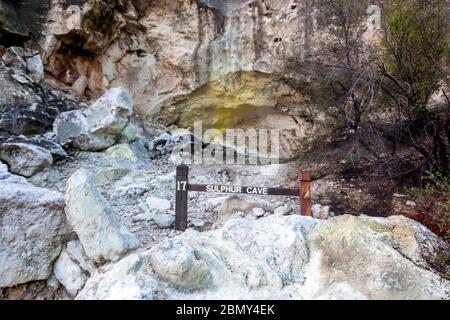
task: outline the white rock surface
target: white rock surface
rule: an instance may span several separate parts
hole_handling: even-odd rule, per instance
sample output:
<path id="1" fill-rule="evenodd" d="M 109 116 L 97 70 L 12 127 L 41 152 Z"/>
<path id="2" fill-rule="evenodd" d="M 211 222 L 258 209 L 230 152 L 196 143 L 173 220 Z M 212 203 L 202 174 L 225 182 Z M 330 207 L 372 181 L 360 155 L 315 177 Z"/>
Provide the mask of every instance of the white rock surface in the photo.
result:
<path id="1" fill-rule="evenodd" d="M 197 256 L 195 249 L 179 240 L 169 240 L 163 242 L 155 248 L 151 250 L 149 260 L 158 277 L 183 290 L 199 290 L 208 288 L 211 283 L 211 275 L 207 263 Z"/>
<path id="2" fill-rule="evenodd" d="M 203 220 L 199 219 L 192 219 L 190 223 L 189 224 L 191 227 L 196 228 L 200 228 L 204 227 L 205 224 Z"/>
<path id="3" fill-rule="evenodd" d="M 139 171 L 132 171 L 120 179 L 113 184 L 110 189 L 111 198 L 118 203 L 125 205 L 131 204 L 139 201 L 143 197 L 142 195 L 149 190 L 148 179 L 146 175 Z"/>
<path id="4" fill-rule="evenodd" d="M 314 218 L 325 220 L 334 215 L 330 210 L 330 207 L 328 206 L 324 206 L 320 204 L 314 204 L 312 207 L 312 214 Z"/>
<path id="5" fill-rule="evenodd" d="M 140 255 L 132 254 L 113 265 L 109 265 L 102 268 L 91 277 L 86 283 L 84 288 L 75 299 L 82 300 L 147 300 L 158 299 L 161 291 L 158 287 L 159 283 L 155 278 L 151 276 L 152 272 L 151 268 L 145 259 Z"/>
<path id="6" fill-rule="evenodd" d="M 171 202 L 165 199 L 158 198 L 151 196 L 146 198 L 146 204 L 149 210 L 154 211 L 165 211 L 170 209 L 171 207 Z"/>
<path id="7" fill-rule="evenodd" d="M 164 241 L 149 251 L 129 256 L 104 270 L 96 272 L 87 282 L 77 299 L 109 299 L 119 297 L 123 299 L 285 299 L 440 299 L 448 296 L 450 283 L 431 270 L 427 260 L 427 254 L 436 254 L 450 249 L 445 243 L 420 224 L 403 217 L 380 218 L 341 216 L 324 221 L 296 215 L 290 216 L 271 216 L 257 220 L 239 219 L 229 221 L 222 229 L 201 233 L 191 230 L 173 239 Z"/>
<path id="8" fill-rule="evenodd" d="M 417 205 L 415 201 L 409 200 L 407 202 L 406 200 L 406 205 L 410 207 L 415 208 Z"/>
<path id="9" fill-rule="evenodd" d="M 169 214 L 157 214 L 153 216 L 153 220 L 158 227 L 162 229 L 168 229 L 173 227 L 175 222 L 175 217 Z"/>
<path id="10" fill-rule="evenodd" d="M 53 263 L 60 253 L 64 236 L 67 232 L 64 211 L 64 198 L 61 193 L 35 187 L 27 183 L 24 178 L 11 175 L 5 170 L 6 166 L 0 163 L 0 288 L 12 286 L 38 280 L 45 280 L 50 276 Z"/>
<path id="11" fill-rule="evenodd" d="M 77 263 L 80 267 L 82 269 L 90 274 L 91 274 L 96 270 L 96 266 L 95 265 L 87 256 L 84 250 L 80 241 L 78 240 L 72 240 L 67 243 L 66 250 L 67 253 L 73 261 Z"/>
<path id="12" fill-rule="evenodd" d="M 121 132 L 125 129 L 129 122 L 129 118 L 133 113 L 133 100 L 126 91 L 120 88 L 114 88 L 109 91 L 86 110 L 78 110 L 61 113 L 56 119 L 54 123 L 54 132 L 59 143 L 66 145 L 70 143 L 82 150 L 91 150 L 96 151 L 105 149 L 113 145 L 118 141 Z"/>
<path id="13" fill-rule="evenodd" d="M 139 244 L 136 238 L 120 223 L 107 202 L 92 183 L 85 170 L 81 169 L 72 175 L 67 184 L 66 201 L 66 212 L 69 222 L 78 236 L 88 257 L 97 262 L 104 260 L 116 261 L 131 250 L 137 248 Z"/>
<path id="14" fill-rule="evenodd" d="M 63 285 L 66 290 L 71 296 L 75 296 L 78 292 L 84 285 L 88 278 L 87 276 L 76 262 L 74 262 L 66 251 L 63 251 L 55 262 L 53 271 L 57 280 Z"/>
<path id="15" fill-rule="evenodd" d="M 261 208 L 253 208 L 252 211 L 252 215 L 258 218 L 259 218 L 265 215 L 265 211 Z"/>
<path id="16" fill-rule="evenodd" d="M 288 215 L 292 213 L 292 208 L 288 205 L 284 205 L 280 207 L 279 207 L 274 210 L 274 214 L 277 215 Z"/>

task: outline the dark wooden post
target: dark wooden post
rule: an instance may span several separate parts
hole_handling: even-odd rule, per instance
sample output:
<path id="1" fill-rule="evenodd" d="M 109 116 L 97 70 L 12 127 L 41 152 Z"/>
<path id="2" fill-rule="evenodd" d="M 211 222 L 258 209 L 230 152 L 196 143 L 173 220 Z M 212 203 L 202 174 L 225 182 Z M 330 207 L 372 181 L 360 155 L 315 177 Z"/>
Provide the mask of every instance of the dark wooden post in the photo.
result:
<path id="1" fill-rule="evenodd" d="M 311 176 L 309 171 L 301 171 L 299 172 L 300 194 L 300 209 L 301 215 L 308 216 L 312 216 L 311 199 Z"/>
<path id="2" fill-rule="evenodd" d="M 176 170 L 176 193 L 175 216 L 175 229 L 180 231 L 184 231 L 187 229 L 188 209 L 188 176 L 189 170 L 188 166 L 184 165 L 179 165 Z"/>

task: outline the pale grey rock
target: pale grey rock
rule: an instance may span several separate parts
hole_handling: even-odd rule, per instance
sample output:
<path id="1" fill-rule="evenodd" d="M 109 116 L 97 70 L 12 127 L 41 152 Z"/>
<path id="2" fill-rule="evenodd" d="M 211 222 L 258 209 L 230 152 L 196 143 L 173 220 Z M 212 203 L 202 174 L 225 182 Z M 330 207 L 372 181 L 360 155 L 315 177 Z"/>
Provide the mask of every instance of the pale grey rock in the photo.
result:
<path id="1" fill-rule="evenodd" d="M 264 261 L 274 270 L 278 273 L 284 284 L 296 281 L 300 281 L 304 275 L 304 267 L 309 259 L 309 252 L 306 238 L 302 231 L 303 225 L 307 226 L 315 222 L 305 218 L 301 225 L 295 220 L 287 220 L 283 219 L 279 222 L 280 216 L 271 216 L 266 218 L 257 220 L 263 223 L 252 223 L 252 220 L 244 219 L 230 221 L 222 228 L 222 238 L 232 245 L 238 250 L 245 253 L 250 257 Z"/>
<path id="2" fill-rule="evenodd" d="M 314 204 L 312 207 L 312 214 L 314 218 L 321 219 L 325 220 L 326 219 L 330 218 L 332 215 L 329 206 L 324 206 L 320 204 Z"/>
<path id="3" fill-rule="evenodd" d="M 64 112 L 58 115 L 55 120 L 53 126 L 53 130 L 57 140 L 63 146 L 73 142 L 76 145 L 81 144 L 83 140 L 89 140 L 89 131 L 87 117 L 82 110 L 71 110 L 73 111 Z"/>
<path id="4" fill-rule="evenodd" d="M 53 271 L 56 278 L 64 287 L 71 296 L 75 296 L 78 292 L 84 285 L 88 278 L 87 276 L 76 262 L 74 262 L 66 251 L 63 251 L 55 262 Z"/>
<path id="5" fill-rule="evenodd" d="M 242 212 L 246 214 L 252 214 L 253 208 L 260 208 L 267 212 L 273 212 L 273 208 L 270 202 L 259 199 L 255 199 L 255 197 L 239 196 L 234 195 L 228 196 L 223 200 L 222 199 L 221 204 L 218 210 L 219 215 L 218 220 L 219 223 L 223 223 L 240 215 L 238 214 Z"/>
<path id="6" fill-rule="evenodd" d="M 133 222 L 139 222 L 146 221 L 150 220 L 154 218 L 155 217 L 150 214 L 145 213 L 139 214 L 138 214 L 132 217 Z"/>
<path id="7" fill-rule="evenodd" d="M 132 99 L 128 93 L 122 88 L 113 88 L 108 91 L 87 110 L 86 113 L 88 117 L 90 132 L 100 139 L 104 139 L 106 144 L 113 140 L 113 143 L 117 142 L 118 136 L 126 127 L 128 125 L 130 116 L 133 114 L 133 108 L 134 104 Z"/>
<path id="8" fill-rule="evenodd" d="M 8 67 L 19 69 L 29 74 L 32 79 L 37 82 L 41 81 L 44 77 L 44 68 L 42 60 L 39 52 L 35 50 L 18 47 L 8 47 L 2 57 L 2 59 Z"/>
<path id="9" fill-rule="evenodd" d="M 292 208 L 288 205 L 284 205 L 280 207 L 279 207 L 274 210 L 274 214 L 279 215 L 288 215 L 292 213 Z"/>
<path id="10" fill-rule="evenodd" d="M 384 218 L 341 216 L 325 220 L 318 220 L 297 215 L 287 216 L 272 215 L 266 218 L 229 220 L 222 229 L 201 233 L 190 230 L 171 240 L 165 240 L 150 250 L 130 256 L 94 275 L 79 294 L 77 299 L 107 299 L 118 296 L 122 299 L 155 299 L 159 298 L 184 300 L 221 299 L 399 299 L 440 299 L 448 297 L 450 282 L 440 277 L 426 261 L 431 258 L 449 251 L 448 246 L 435 235 L 417 222 L 400 216 Z"/>
<path id="11" fill-rule="evenodd" d="M 75 299 L 79 300 L 150 300 L 162 298 L 161 295 L 162 289 L 157 281 L 152 274 L 151 268 L 142 255 L 131 254 L 113 265 L 106 266 L 99 270 L 86 282 L 85 286 Z"/>
<path id="12" fill-rule="evenodd" d="M 147 175 L 139 171 L 134 170 L 117 181 L 111 186 L 111 197 L 115 202 L 124 205 L 129 205 L 134 204 L 141 199 L 143 194 L 149 190 L 149 186 L 148 179 Z"/>
<path id="13" fill-rule="evenodd" d="M 203 228 L 205 224 L 203 220 L 199 219 L 195 218 L 197 219 L 192 219 L 189 224 L 191 227 L 196 228 Z"/>
<path id="14" fill-rule="evenodd" d="M 66 247 L 66 251 L 67 253 L 73 261 L 77 263 L 84 271 L 90 273 L 88 274 L 92 274 L 96 269 L 96 267 L 94 263 L 90 260 L 86 254 L 80 241 L 78 240 L 73 240 L 69 242 L 68 242 Z"/>
<path id="15" fill-rule="evenodd" d="M 157 226 L 161 229 L 168 229 L 173 227 L 175 222 L 175 217 L 169 214 L 157 214 L 153 216 L 153 220 Z"/>
<path id="16" fill-rule="evenodd" d="M 0 181 L 6 183 L 6 182 L 14 184 L 26 184 L 28 183 L 26 179 L 25 178 L 21 176 L 13 175 L 12 174 L 8 172 L 8 169 L 6 165 L 1 162 L 0 163 Z"/>
<path id="17" fill-rule="evenodd" d="M 11 174 L 8 172 L 8 168 L 7 167 L 4 163 L 0 162 L 0 180 L 4 180 L 8 178 Z"/>
<path id="18" fill-rule="evenodd" d="M 186 244 L 179 240 L 167 240 L 150 251 L 150 262 L 158 277 L 168 282 L 174 286 L 183 290 L 198 290 L 207 288 L 211 283 L 211 275 L 207 264 L 201 259 L 197 258 L 194 248 Z"/>
<path id="19" fill-rule="evenodd" d="M 427 261 L 433 260 L 436 256 L 449 253 L 449 247 L 435 235 L 419 223 L 404 217 L 394 216 L 387 218 L 374 218 L 365 216 L 357 217 L 346 215 L 329 219 L 321 222 L 320 227 L 311 237 L 311 268 L 321 268 L 320 274 L 316 276 L 312 274 L 305 284 L 305 289 L 317 288 L 313 294 L 319 298 L 323 295 L 330 296 L 330 292 L 337 289 L 330 283 L 340 283 L 348 288 L 352 288 L 353 294 L 363 296 L 369 299 L 403 299 L 407 300 L 416 299 L 440 299 L 447 295 L 450 287 L 450 282 L 440 277 L 430 266 Z M 352 296 L 347 292 L 343 298 Z M 338 289 L 342 295 L 342 290 Z"/>
<path id="20" fill-rule="evenodd" d="M 257 218 L 263 217 L 265 215 L 265 211 L 261 208 L 253 208 L 252 213 L 252 215 L 256 217 Z"/>
<path id="21" fill-rule="evenodd" d="M 42 60 L 40 55 L 38 52 L 34 52 L 33 55 L 29 56 L 25 59 L 26 63 L 26 67 L 28 72 L 33 79 L 34 80 L 38 82 L 44 79 L 44 68 Z"/>
<path id="22" fill-rule="evenodd" d="M 112 167 L 101 168 L 92 175 L 91 179 L 97 187 L 103 189 L 109 187 L 114 183 L 118 181 L 130 173 L 133 169 L 127 166 L 110 166 Z"/>
<path id="23" fill-rule="evenodd" d="M 57 192 L 35 187 L 20 178 L 16 178 L 4 172 L 4 165 L 0 165 L 0 284 L 0 288 L 9 287 L 33 281 L 48 279 L 51 273 L 53 263 L 60 253 L 65 236 L 68 232 L 66 225 L 64 211 L 64 196 Z"/>
<path id="24" fill-rule="evenodd" d="M 154 197 L 152 196 L 146 198 L 146 204 L 149 210 L 154 211 L 165 211 L 170 209 L 171 208 L 171 204 L 169 200 Z"/>
<path id="25" fill-rule="evenodd" d="M 415 201 L 409 200 L 407 202 L 406 200 L 406 205 L 410 207 L 415 208 L 417 205 Z"/>
<path id="26" fill-rule="evenodd" d="M 80 169 L 72 175 L 67 184 L 66 199 L 66 212 L 69 222 L 78 236 L 88 257 L 96 262 L 100 262 L 104 260 L 116 261 L 130 251 L 137 248 L 140 244 L 137 240 L 117 219 L 109 205 L 91 181 L 87 173 L 84 169 Z"/>
<path id="27" fill-rule="evenodd" d="M 58 289 L 58 288 L 60 285 L 59 281 L 56 278 L 54 273 L 52 273 L 49 278 L 48 278 L 46 283 L 48 288 L 50 288 L 54 290 Z"/>
<path id="28" fill-rule="evenodd" d="M 113 145 L 119 140 L 121 132 L 125 129 L 129 122 L 129 118 L 133 113 L 133 101 L 126 91 L 120 88 L 112 88 L 105 95 L 98 100 L 87 109 L 71 111 L 59 114 L 54 123 L 54 132 L 60 144 L 65 145 L 71 143 L 76 147 L 82 150 L 87 150 L 96 151 L 103 150 Z"/>
<path id="29" fill-rule="evenodd" d="M 11 172 L 27 177 L 30 177 L 41 171 L 45 168 L 51 166 L 53 163 L 53 158 L 51 153 L 47 150 L 38 146 L 30 144 L 17 142 L 7 142 L 0 144 L 0 159 L 8 163 L 10 168 Z"/>
<path id="30" fill-rule="evenodd" d="M 16 70 L 14 70 L 11 75 L 11 79 L 12 78 L 20 84 L 23 85 L 32 85 L 33 83 L 33 79 L 24 74 L 21 73 Z"/>
<path id="31" fill-rule="evenodd" d="M 220 197 L 215 197 L 207 198 L 203 203 L 208 210 L 214 210 L 220 207 L 223 203 L 228 197 L 229 196 L 224 196 Z"/>
<path id="32" fill-rule="evenodd" d="M 393 197 L 400 198 L 404 198 L 407 196 L 402 194 L 396 193 L 395 194 L 394 192 Z"/>

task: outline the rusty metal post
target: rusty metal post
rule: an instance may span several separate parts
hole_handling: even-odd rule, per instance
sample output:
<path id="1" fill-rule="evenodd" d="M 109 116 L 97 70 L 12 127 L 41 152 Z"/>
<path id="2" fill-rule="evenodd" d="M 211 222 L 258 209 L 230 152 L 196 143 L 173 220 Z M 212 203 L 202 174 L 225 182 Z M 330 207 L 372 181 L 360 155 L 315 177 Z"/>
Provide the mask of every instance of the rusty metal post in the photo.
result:
<path id="1" fill-rule="evenodd" d="M 311 197 L 311 175 L 309 171 L 304 170 L 299 172 L 300 195 L 300 211 L 301 215 L 308 216 L 312 216 Z"/>

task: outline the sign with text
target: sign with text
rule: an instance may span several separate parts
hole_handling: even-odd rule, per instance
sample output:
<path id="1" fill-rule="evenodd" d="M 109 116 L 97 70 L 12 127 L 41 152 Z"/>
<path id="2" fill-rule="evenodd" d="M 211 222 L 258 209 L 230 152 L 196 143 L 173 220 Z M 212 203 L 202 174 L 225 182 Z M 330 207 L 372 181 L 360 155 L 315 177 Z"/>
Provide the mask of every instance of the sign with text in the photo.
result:
<path id="1" fill-rule="evenodd" d="M 221 185 L 205 184 L 189 184 L 188 179 L 189 168 L 185 165 L 181 165 L 177 167 L 176 178 L 176 200 L 175 215 L 176 213 L 175 226 L 176 230 L 184 231 L 187 229 L 188 211 L 188 191 L 212 193 L 235 194 L 243 194 L 265 196 L 291 196 L 300 197 L 300 211 L 302 215 L 308 216 L 312 216 L 311 203 L 311 192 L 310 183 L 311 177 L 309 171 L 299 171 L 299 181 L 300 189 L 279 188 L 244 186 Z"/>

